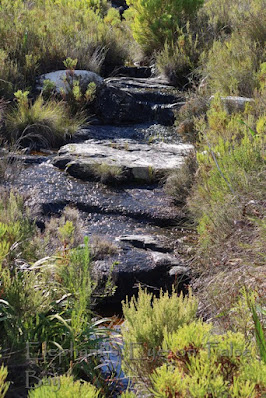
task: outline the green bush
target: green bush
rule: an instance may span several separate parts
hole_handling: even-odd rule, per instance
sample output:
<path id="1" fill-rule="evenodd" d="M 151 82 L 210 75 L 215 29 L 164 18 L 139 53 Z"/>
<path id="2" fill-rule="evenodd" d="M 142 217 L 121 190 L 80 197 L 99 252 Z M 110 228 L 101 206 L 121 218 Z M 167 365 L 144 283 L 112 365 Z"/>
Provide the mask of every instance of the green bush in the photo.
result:
<path id="1" fill-rule="evenodd" d="M 98 386 L 108 387 L 103 381 L 100 370 L 95 368 L 98 364 L 97 352 L 102 342 L 106 337 L 106 330 L 101 327 L 101 321 L 93 322 L 91 313 L 92 301 L 92 295 L 95 285 L 91 275 L 91 258 L 87 238 L 84 242 L 84 246 L 72 247 L 77 240 L 77 228 L 73 225 L 76 214 L 69 210 L 63 214 L 63 220 L 56 225 L 59 244 L 55 244 L 56 257 L 47 257 L 35 262 L 39 247 L 46 238 L 45 233 L 37 238 L 33 239 L 36 229 L 35 225 L 29 221 L 29 215 L 25 210 L 23 199 L 13 194 L 2 194 L 0 204 L 0 332 L 3 337 L 1 341 L 3 349 L 10 355 L 9 360 L 11 364 L 22 360 L 24 364 L 27 342 L 31 342 L 30 349 L 34 350 L 34 357 L 39 358 L 29 363 L 29 367 L 33 362 L 43 374 L 61 374 L 70 370 L 79 376 L 81 370 Z M 55 356 L 49 361 L 45 354 L 54 349 L 58 350 Z M 85 353 L 89 353 L 91 358 L 88 362 Z"/>
<path id="2" fill-rule="evenodd" d="M 199 225 L 198 229 L 203 246 L 207 245 L 212 242 L 222 242 L 234 225 L 234 220 L 241 219 L 241 212 L 240 197 L 242 203 L 255 196 L 259 199 L 263 182 L 264 158 L 263 135 L 252 134 L 247 126 L 252 122 L 252 115 L 250 115 L 250 123 L 242 125 L 239 113 L 229 116 L 219 100 L 214 100 L 213 104 L 207 113 L 208 119 L 208 127 L 205 125 L 202 137 L 202 152 L 197 154 L 197 158 L 200 170 L 194 196 L 190 203 L 199 218 Z"/>
<path id="3" fill-rule="evenodd" d="M 87 113 L 96 97 L 96 90 L 97 88 L 95 82 L 91 82 L 86 86 L 82 87 L 80 83 L 80 79 L 75 75 L 75 71 L 77 63 L 77 59 L 73 59 L 69 57 L 64 61 L 64 65 L 66 68 L 66 75 L 64 81 L 64 88 L 60 88 L 60 94 L 56 93 L 55 84 L 51 81 L 49 79 L 44 81 L 42 94 L 45 100 L 61 98 L 69 107 L 72 115 L 78 115 Z"/>
<path id="4" fill-rule="evenodd" d="M 9 140 L 19 146 L 26 145 L 33 147 L 56 147 L 62 144 L 67 136 L 70 136 L 76 132 L 80 126 L 84 123 L 84 119 L 79 116 L 70 116 L 69 111 L 64 103 L 53 100 L 44 101 L 40 95 L 33 104 L 28 99 L 28 92 L 17 91 L 15 95 L 17 99 L 17 105 L 6 114 L 6 132 Z"/>
<path id="5" fill-rule="evenodd" d="M 193 297 L 191 293 L 187 297 L 179 296 L 174 290 L 171 295 L 161 292 L 159 298 L 154 297 L 153 295 L 140 289 L 137 300 L 134 296 L 131 301 L 123 302 L 123 312 L 125 319 L 125 324 L 123 325 L 122 332 L 124 344 L 123 351 L 123 369 L 131 375 L 140 377 L 141 379 L 147 377 L 154 368 L 160 363 L 161 359 L 159 352 L 166 332 L 171 333 L 175 331 L 180 327 L 194 319 L 197 309 L 197 300 Z"/>
<path id="6" fill-rule="evenodd" d="M 42 379 L 42 385 L 37 387 L 33 390 L 28 393 L 28 398 L 73 398 L 77 397 L 92 398 L 96 398 L 100 396 L 100 391 L 96 389 L 97 388 L 88 382 L 74 381 L 72 377 L 66 376 L 61 376 L 60 378 L 50 379 Z"/>
<path id="7" fill-rule="evenodd" d="M 263 277 L 265 229 L 263 197 L 263 188 L 265 181 L 264 136 L 260 127 L 263 123 L 263 100 L 257 92 L 254 102 L 247 104 L 244 112 L 234 112 L 229 114 L 218 95 L 214 98 L 207 113 L 207 117 L 200 117 L 194 126 L 198 129 L 198 152 L 197 157 L 198 167 L 194 183 L 187 201 L 190 212 L 197 224 L 199 239 L 194 267 L 202 273 L 202 279 L 198 288 L 198 294 L 206 305 L 208 315 L 217 314 L 216 321 L 222 328 L 234 327 L 238 331 L 241 325 L 236 319 L 235 313 L 241 313 L 241 306 L 237 306 L 240 291 L 244 284 L 254 290 L 259 286 Z M 238 308 L 233 314 L 230 309 L 233 307 Z M 247 319 L 245 313 L 242 318 L 243 322 Z"/>
<path id="8" fill-rule="evenodd" d="M 26 260 L 32 259 L 36 259 L 35 254 L 36 248 L 32 241 L 33 236 L 36 231 L 36 227 L 30 220 L 29 212 L 25 206 L 23 198 L 17 195 L 13 192 L 8 193 L 3 191 L 2 190 L 0 200 L 0 267 L 4 267 L 20 255 L 22 257 Z"/>
<path id="9" fill-rule="evenodd" d="M 125 391 L 127 392 L 123 392 L 121 395 L 121 398 L 133 398 L 137 396 L 134 392 L 129 391 Z"/>
<path id="10" fill-rule="evenodd" d="M 187 23 L 186 22 L 194 17 L 197 11 L 204 2 L 201 0 L 168 0 L 163 2 L 160 0 L 130 0 L 129 4 L 133 9 L 133 14 L 134 20 L 131 25 L 131 26 L 135 40 L 139 43 L 145 53 L 150 54 L 155 50 L 161 49 L 165 42 L 171 43 L 174 42 L 177 37 L 178 28 L 180 28 Z"/>
<path id="11" fill-rule="evenodd" d="M 172 334 L 165 333 L 165 338 L 163 343 L 163 347 L 168 353 L 165 364 L 155 370 L 151 377 L 153 388 L 154 396 L 159 398 L 176 396 L 202 398 L 207 397 L 225 397 L 254 398 L 260 396 L 266 385 L 265 369 L 265 364 L 261 363 L 256 356 L 256 351 L 253 345 L 247 344 L 244 337 L 241 333 L 235 333 L 229 332 L 223 335 L 214 335 L 210 324 L 205 324 L 200 321 L 196 321 L 182 327 Z"/>
<path id="12" fill-rule="evenodd" d="M 208 18 L 209 28 L 213 29 L 214 35 L 218 35 L 229 34 L 235 31 L 257 43 L 263 48 L 265 41 L 265 17 L 266 19 L 264 0 L 232 0 L 229 8 L 227 0 L 206 0 L 202 11 L 207 14 Z"/>

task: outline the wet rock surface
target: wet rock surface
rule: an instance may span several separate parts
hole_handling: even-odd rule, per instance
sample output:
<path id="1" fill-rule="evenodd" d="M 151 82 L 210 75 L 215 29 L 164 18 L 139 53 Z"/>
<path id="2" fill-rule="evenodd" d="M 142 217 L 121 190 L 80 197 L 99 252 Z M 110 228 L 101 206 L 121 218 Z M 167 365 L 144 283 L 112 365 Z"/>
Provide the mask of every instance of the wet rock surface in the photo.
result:
<path id="1" fill-rule="evenodd" d="M 114 77 L 105 79 L 93 72 L 84 70 L 78 70 L 72 71 L 60 70 L 42 75 L 37 78 L 36 92 L 41 92 L 45 86 L 45 81 L 49 81 L 54 84 L 54 89 L 59 95 L 63 89 L 63 92 L 68 93 L 72 91 L 74 82 L 78 82 L 83 93 L 84 93 L 90 83 L 95 83 L 97 89 L 95 101 L 91 105 L 91 112 L 99 119 L 102 124 L 110 124 L 117 125 L 143 123 L 150 121 L 154 121 L 163 125 L 173 125 L 174 121 L 174 116 L 173 109 L 180 108 L 183 104 L 184 99 L 179 93 L 175 92 L 165 79 L 148 77 L 151 75 L 151 68 L 135 67 L 128 68 L 122 67 L 120 73 L 127 73 L 132 76 L 138 77 Z M 144 78 L 139 76 L 146 76 Z"/>
<path id="2" fill-rule="evenodd" d="M 110 276 L 117 287 L 115 295 L 106 299 L 105 304 L 118 305 L 127 295 L 131 296 L 136 292 L 139 283 L 156 292 L 161 288 L 170 288 L 173 282 L 180 283 L 180 288 L 185 289 L 190 277 L 190 272 L 184 259 L 180 254 L 177 238 L 184 236 L 180 230 L 186 221 L 186 215 L 171 203 L 171 199 L 165 193 L 157 178 L 151 178 L 151 171 L 169 171 L 179 166 L 184 161 L 184 156 L 192 147 L 181 142 L 173 127 L 150 122 L 150 115 L 156 110 L 174 106 L 179 99 L 167 83 L 154 79 L 120 79 L 114 78 L 104 83 L 109 90 L 109 94 L 116 93 L 120 99 L 126 99 L 117 105 L 117 112 L 136 115 L 129 121 L 134 123 L 143 119 L 146 124 L 116 125 L 128 120 L 115 113 L 115 105 L 110 104 L 110 118 L 103 103 L 99 108 L 99 112 L 106 112 L 106 117 L 113 125 L 92 125 L 78 131 L 74 136 L 71 143 L 61 148 L 58 154 L 52 153 L 26 153 L 14 156 L 14 162 L 19 162 L 21 166 L 18 174 L 13 176 L 12 187 L 27 195 L 27 203 L 30 207 L 32 216 L 43 229 L 49 216 L 60 214 L 67 205 L 78 209 L 82 217 L 86 231 L 91 240 L 98 239 L 108 241 L 117 247 L 115 253 L 94 262 L 94 271 L 100 288 Z M 85 165 L 97 163 L 122 168 L 126 179 L 124 186 L 108 186 L 81 175 L 81 168 Z M 127 101 L 131 102 L 132 107 L 127 105 Z M 139 120 L 138 109 L 142 116 Z"/>
<path id="3" fill-rule="evenodd" d="M 108 188 L 99 183 L 91 182 L 82 183 L 82 182 L 73 178 L 69 178 L 66 173 L 58 171 L 49 160 L 45 163 L 37 164 L 29 166 L 23 169 L 14 180 L 12 184 L 22 193 L 27 193 L 29 197 L 28 202 L 29 206 L 34 210 L 32 214 L 36 217 L 44 219 L 45 215 L 59 214 L 66 205 L 73 205 L 85 213 L 94 213 L 103 215 L 124 216 L 134 220 L 138 220 L 148 221 L 156 225 L 175 225 L 182 221 L 184 215 L 173 206 L 161 188 L 157 186 L 133 186 L 122 189 Z"/>
<path id="4" fill-rule="evenodd" d="M 36 219 L 40 226 L 44 225 L 48 216 L 60 214 L 66 205 L 70 205 L 79 209 L 85 223 L 86 233 L 93 240 L 95 236 L 116 245 L 118 249 L 117 254 L 95 262 L 94 270 L 100 289 L 111 274 L 113 282 L 117 287 L 115 295 L 107 299 L 108 305 L 118 305 L 127 295 L 132 296 L 137 290 L 139 283 L 152 288 L 155 292 L 162 288 L 171 288 L 172 283 L 180 279 L 182 288 L 188 283 L 189 275 L 186 269 L 181 273 L 168 273 L 177 266 L 183 266 L 184 261 L 176 254 L 177 250 L 176 237 L 180 235 L 180 228 L 186 219 L 184 214 L 171 204 L 170 200 L 165 194 L 162 188 L 157 186 L 141 187 L 132 186 L 125 189 L 113 189 L 94 182 L 82 182 L 73 178 L 53 167 L 50 160 L 44 163 L 28 165 L 22 169 L 11 185 L 23 193 L 27 192 L 27 203 L 31 209 L 32 217 Z"/>

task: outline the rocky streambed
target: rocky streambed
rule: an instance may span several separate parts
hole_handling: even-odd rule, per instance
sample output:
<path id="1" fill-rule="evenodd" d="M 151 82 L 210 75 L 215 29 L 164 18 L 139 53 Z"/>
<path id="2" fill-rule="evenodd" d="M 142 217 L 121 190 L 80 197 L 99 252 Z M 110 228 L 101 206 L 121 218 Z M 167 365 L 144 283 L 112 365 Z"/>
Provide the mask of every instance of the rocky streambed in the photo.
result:
<path id="1" fill-rule="evenodd" d="M 43 228 L 48 216 L 60 214 L 67 205 L 75 207 L 79 210 L 85 224 L 86 236 L 111 242 L 117 248 L 113 254 L 95 262 L 94 269 L 100 284 L 106 280 L 111 270 L 113 281 L 117 287 L 115 295 L 107 298 L 106 305 L 116 305 L 127 296 L 135 293 L 139 283 L 156 290 L 171 287 L 173 282 L 179 281 L 181 288 L 185 288 L 191 274 L 182 253 L 184 235 L 183 230 L 186 219 L 181 209 L 174 206 L 163 190 L 162 182 L 168 173 L 181 165 L 192 146 L 181 141 L 167 117 L 174 107 L 180 106 L 180 99 L 169 86 L 154 79 L 132 78 L 122 78 L 106 79 L 104 88 L 96 106 L 102 110 L 97 114 L 98 121 L 77 132 L 70 143 L 60 148 L 58 152 L 32 153 L 15 156 L 22 166 L 19 174 L 13 178 L 12 185 L 21 192 L 26 193 L 31 211 L 39 226 Z"/>

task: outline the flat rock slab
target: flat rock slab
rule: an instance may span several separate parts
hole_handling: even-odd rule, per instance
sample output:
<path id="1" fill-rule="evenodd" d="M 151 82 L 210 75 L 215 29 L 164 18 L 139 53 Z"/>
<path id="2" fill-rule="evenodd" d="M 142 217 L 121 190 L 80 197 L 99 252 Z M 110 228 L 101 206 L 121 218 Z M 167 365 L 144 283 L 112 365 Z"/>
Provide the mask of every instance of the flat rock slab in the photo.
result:
<path id="1" fill-rule="evenodd" d="M 164 253 L 170 250 L 165 239 L 159 238 L 158 236 L 150 235 L 123 235 L 125 236 L 120 236 L 116 238 L 117 243 L 118 242 L 122 242 L 127 243 L 137 248 L 140 248 L 146 250 L 150 250 L 158 252 L 162 252 Z"/>
<path id="2" fill-rule="evenodd" d="M 143 187 L 133 186 L 120 189 L 108 188 L 96 182 L 82 182 L 70 177 L 65 173 L 61 172 L 49 162 L 38 164 L 33 164 L 27 167 L 22 167 L 19 173 L 13 175 L 12 186 L 21 193 L 27 192 L 28 199 L 27 204 L 31 208 L 32 216 L 41 219 L 46 216 L 60 213 L 66 205 L 73 205 L 82 211 L 93 216 L 109 218 L 103 223 L 113 228 L 101 230 L 100 233 L 105 233 L 108 235 L 115 236 L 136 233 L 134 225 L 128 220 L 136 220 L 148 222 L 160 226 L 178 225 L 185 220 L 184 213 L 172 204 L 170 198 L 167 197 L 162 188 L 151 186 Z M 99 220 L 92 217 L 91 222 L 92 226 L 98 225 Z M 98 233 L 96 228 L 92 233 Z M 160 233 L 156 229 L 155 233 Z M 127 217 L 122 220 L 121 217 Z"/>
<path id="3" fill-rule="evenodd" d="M 184 160 L 187 153 L 194 148 L 189 144 L 168 144 L 161 142 L 153 144 L 139 143 L 129 140 L 117 140 L 113 142 L 109 140 L 88 140 L 81 144 L 69 144 L 61 148 L 58 153 L 59 156 L 55 158 L 53 164 L 62 169 L 66 168 L 66 170 L 70 175 L 83 180 L 90 180 L 97 176 L 100 167 L 104 166 L 112 172 L 119 174 L 119 169 L 122 183 L 140 182 L 149 183 L 152 181 L 157 181 L 173 169 L 180 167 Z"/>
<path id="4" fill-rule="evenodd" d="M 162 78 L 148 78 L 150 79 L 143 78 L 139 78 L 117 77 L 111 77 L 113 78 L 109 78 L 105 79 L 105 82 L 109 85 L 111 85 L 118 88 L 123 89 L 129 90 L 130 88 L 133 89 L 149 89 L 158 90 L 167 89 L 172 91 L 173 90 L 173 86 L 171 86 L 167 80 Z"/>

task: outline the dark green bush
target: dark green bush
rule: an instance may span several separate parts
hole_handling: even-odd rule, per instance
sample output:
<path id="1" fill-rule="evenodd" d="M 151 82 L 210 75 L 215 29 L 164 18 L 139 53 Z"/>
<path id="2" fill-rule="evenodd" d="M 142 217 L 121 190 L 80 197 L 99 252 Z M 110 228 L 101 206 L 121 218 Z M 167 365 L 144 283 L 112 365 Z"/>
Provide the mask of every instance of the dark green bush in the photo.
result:
<path id="1" fill-rule="evenodd" d="M 165 42 L 172 43 L 178 36 L 178 30 L 190 20 L 194 17 L 198 9 L 202 6 L 203 2 L 202 0 L 167 0 L 162 2 L 161 0 L 130 0 L 129 3 L 133 9 L 133 14 L 134 20 L 131 25 L 134 38 L 140 45 L 145 53 L 150 54 L 155 50 L 158 50 L 162 48 Z"/>

